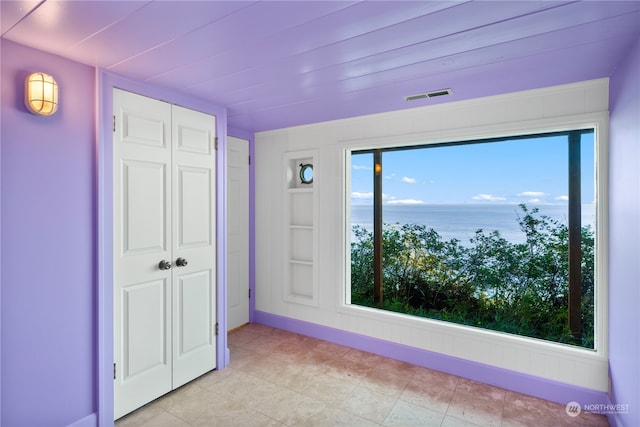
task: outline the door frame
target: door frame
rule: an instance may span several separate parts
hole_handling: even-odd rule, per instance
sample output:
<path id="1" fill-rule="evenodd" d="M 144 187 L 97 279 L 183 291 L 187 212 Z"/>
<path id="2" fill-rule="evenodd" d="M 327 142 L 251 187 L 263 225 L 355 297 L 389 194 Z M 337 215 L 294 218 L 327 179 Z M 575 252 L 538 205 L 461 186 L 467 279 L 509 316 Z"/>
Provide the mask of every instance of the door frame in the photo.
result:
<path id="1" fill-rule="evenodd" d="M 96 139 L 96 178 L 94 184 L 95 189 L 96 235 L 97 246 L 94 255 L 97 267 L 97 286 L 95 295 L 96 307 L 95 329 L 96 333 L 95 350 L 96 403 L 98 416 L 98 426 L 112 426 L 114 414 L 113 357 L 114 334 L 113 329 L 113 156 L 112 126 L 113 104 L 113 89 L 118 88 L 216 116 L 216 134 L 218 138 L 218 148 L 216 156 L 216 230 L 217 241 L 216 250 L 217 255 L 216 290 L 216 313 L 219 332 L 216 338 L 217 351 L 216 358 L 217 370 L 227 366 L 229 362 L 229 353 L 226 330 L 226 238 L 226 124 L 227 120 L 225 108 L 177 92 L 130 80 L 97 68 L 95 77 L 96 87 L 95 129 Z"/>

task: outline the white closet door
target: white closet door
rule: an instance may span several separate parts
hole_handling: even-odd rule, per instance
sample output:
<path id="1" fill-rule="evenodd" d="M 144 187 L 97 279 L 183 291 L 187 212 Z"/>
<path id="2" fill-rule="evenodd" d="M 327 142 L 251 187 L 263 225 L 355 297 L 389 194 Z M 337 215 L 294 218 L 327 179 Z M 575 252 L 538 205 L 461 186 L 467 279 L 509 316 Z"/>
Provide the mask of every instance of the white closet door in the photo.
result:
<path id="1" fill-rule="evenodd" d="M 231 330 L 249 322 L 249 168 L 249 140 L 232 137 L 227 137 L 227 329 Z"/>
<path id="2" fill-rule="evenodd" d="M 215 242 L 215 147 L 215 117 L 174 105 L 173 110 L 173 220 L 173 252 L 174 256 L 173 283 L 173 387 L 176 388 L 216 367 L 215 314 L 216 301 L 215 274 L 216 259 Z M 185 260 L 188 264 L 181 266 L 180 259 Z"/>
<path id="3" fill-rule="evenodd" d="M 171 314 L 171 270 L 161 270 L 158 266 L 161 260 L 172 260 L 171 232 L 171 105 L 114 89 L 113 101 L 116 129 L 113 142 L 114 150 L 114 358 L 115 365 L 114 396 L 115 418 L 121 416 L 170 391 L 172 387 Z"/>
<path id="4" fill-rule="evenodd" d="M 119 90 L 114 90 L 114 263 L 114 410 L 116 419 L 199 376 L 215 368 L 216 358 L 215 325 L 216 321 L 215 184 L 215 117 Z M 161 267 L 161 262 L 167 262 L 166 270 Z"/>

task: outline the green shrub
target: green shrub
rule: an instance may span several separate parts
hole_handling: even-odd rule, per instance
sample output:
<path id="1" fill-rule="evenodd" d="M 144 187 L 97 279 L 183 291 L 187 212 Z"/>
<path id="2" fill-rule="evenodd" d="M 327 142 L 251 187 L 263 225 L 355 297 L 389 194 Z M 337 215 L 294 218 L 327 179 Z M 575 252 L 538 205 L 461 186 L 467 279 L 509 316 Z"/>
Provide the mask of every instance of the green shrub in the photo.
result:
<path id="1" fill-rule="evenodd" d="M 582 227 L 582 319 L 583 335 L 581 339 L 574 338 L 568 327 L 568 231 L 566 225 L 540 214 L 538 209 L 520 205 L 523 216 L 516 218 L 527 240 L 523 243 L 508 242 L 496 231 L 477 230 L 468 247 L 456 240 L 444 241 L 436 231 L 417 224 L 385 224 L 383 228 L 383 303 L 377 308 L 418 316 L 425 317 L 563 343 L 593 348 L 594 320 L 594 234 L 590 227 Z M 354 240 L 351 244 L 351 300 L 353 304 L 375 307 L 373 295 L 373 233 L 356 224 L 353 228 Z"/>

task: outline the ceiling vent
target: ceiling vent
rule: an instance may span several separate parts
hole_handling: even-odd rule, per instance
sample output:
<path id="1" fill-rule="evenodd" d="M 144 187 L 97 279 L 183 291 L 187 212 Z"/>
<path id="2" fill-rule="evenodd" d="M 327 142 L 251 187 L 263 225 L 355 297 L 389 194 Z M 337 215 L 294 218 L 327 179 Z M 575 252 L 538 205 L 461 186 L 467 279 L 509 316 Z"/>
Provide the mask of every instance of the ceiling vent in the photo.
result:
<path id="1" fill-rule="evenodd" d="M 404 96 L 405 101 L 413 101 L 421 99 L 438 97 L 441 96 L 451 95 L 454 92 L 450 89 L 441 89 L 424 93 L 416 94 L 412 95 Z"/>

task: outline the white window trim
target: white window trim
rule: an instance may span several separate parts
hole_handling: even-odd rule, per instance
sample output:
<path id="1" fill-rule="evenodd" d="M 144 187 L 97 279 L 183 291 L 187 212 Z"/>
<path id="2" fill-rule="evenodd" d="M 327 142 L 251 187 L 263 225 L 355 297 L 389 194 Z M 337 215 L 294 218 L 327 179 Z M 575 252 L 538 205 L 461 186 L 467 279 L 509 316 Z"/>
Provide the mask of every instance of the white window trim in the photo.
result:
<path id="1" fill-rule="evenodd" d="M 343 140 L 338 144 L 343 151 L 343 173 L 344 179 L 343 194 L 344 208 L 343 225 L 344 258 L 341 300 L 337 312 L 352 316 L 419 329 L 425 333 L 453 334 L 459 340 L 471 342 L 480 340 L 495 344 L 501 344 L 531 352 L 546 353 L 551 357 L 558 356 L 583 361 L 588 360 L 602 364 L 608 361 L 608 173 L 608 112 L 599 112 L 560 117 L 547 118 L 521 122 L 513 122 L 457 129 L 451 129 L 400 135 L 350 140 Z M 594 129 L 596 207 L 596 231 L 595 289 L 594 350 L 548 341 L 426 318 L 418 317 L 350 304 L 350 208 L 351 170 L 349 161 L 351 152 L 357 150 L 417 145 L 423 145 L 498 137 L 504 137 L 566 131 L 579 129 Z M 469 359 L 468 355 L 464 356 L 454 349 L 449 355 Z M 442 348 L 424 348 L 442 353 Z"/>

